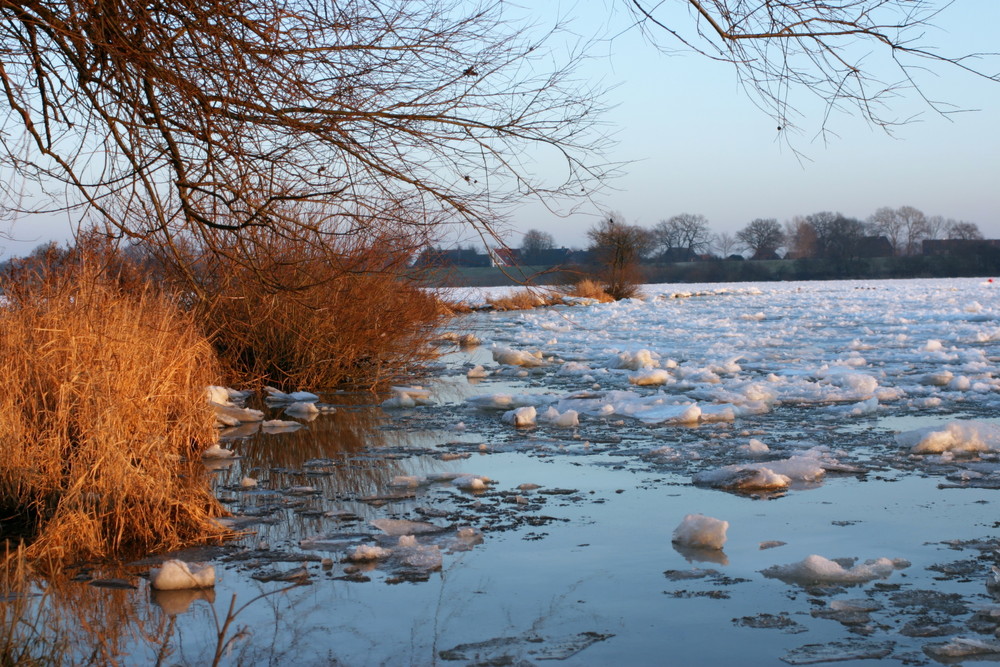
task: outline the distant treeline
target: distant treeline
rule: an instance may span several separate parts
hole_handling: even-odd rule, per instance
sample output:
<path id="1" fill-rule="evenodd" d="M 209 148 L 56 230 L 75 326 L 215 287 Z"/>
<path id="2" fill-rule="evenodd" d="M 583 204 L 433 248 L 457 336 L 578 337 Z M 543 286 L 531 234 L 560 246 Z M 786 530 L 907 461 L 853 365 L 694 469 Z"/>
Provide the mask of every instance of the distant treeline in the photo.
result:
<path id="1" fill-rule="evenodd" d="M 924 248 L 927 254 L 910 256 L 833 259 L 802 258 L 798 259 L 750 260 L 732 258 L 666 263 L 644 263 L 639 266 L 641 281 L 649 283 L 673 283 L 769 281 L 951 277 L 985 277 L 1000 276 L 1000 246 L 991 241 L 967 241 L 950 247 Z M 542 285 L 573 283 L 599 272 L 599 265 L 577 264 L 556 268 L 543 266 L 511 267 L 454 267 L 442 268 L 427 274 L 431 283 L 440 286 L 486 286 L 513 285 L 526 282 Z"/>

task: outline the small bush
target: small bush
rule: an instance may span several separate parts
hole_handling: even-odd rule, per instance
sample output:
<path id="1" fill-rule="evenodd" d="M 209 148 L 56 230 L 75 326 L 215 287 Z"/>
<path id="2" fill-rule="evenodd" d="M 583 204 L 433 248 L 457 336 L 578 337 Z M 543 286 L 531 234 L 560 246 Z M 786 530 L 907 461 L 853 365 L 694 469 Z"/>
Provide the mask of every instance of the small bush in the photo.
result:
<path id="1" fill-rule="evenodd" d="M 89 558 L 172 549 L 223 533 L 211 519 L 224 513 L 208 487 L 199 462 L 187 462 L 215 440 L 214 417 L 204 398 L 204 386 L 214 383 L 218 368 L 208 341 L 199 334 L 194 318 L 181 312 L 169 298 L 147 287 L 128 291 L 98 270 L 83 264 L 60 271 L 38 270 L 31 279 L 0 283 L 9 301 L 0 311 L 0 374 L 4 384 L 0 397 L 0 449 L 0 506 L 5 534 L 18 533 L 30 540 L 29 557 Z"/>
<path id="2" fill-rule="evenodd" d="M 287 388 L 320 390 L 346 384 L 373 388 L 394 379 L 430 357 L 434 327 L 448 314 L 434 295 L 407 278 L 409 254 L 405 248 L 396 248 L 390 240 L 376 238 L 363 242 L 344 242 L 337 251 L 301 244 L 284 244 L 278 239 L 268 245 L 268 254 L 242 262 L 219 258 L 211 268 L 207 298 L 197 311 L 208 328 L 215 348 L 240 382 L 262 380 Z"/>

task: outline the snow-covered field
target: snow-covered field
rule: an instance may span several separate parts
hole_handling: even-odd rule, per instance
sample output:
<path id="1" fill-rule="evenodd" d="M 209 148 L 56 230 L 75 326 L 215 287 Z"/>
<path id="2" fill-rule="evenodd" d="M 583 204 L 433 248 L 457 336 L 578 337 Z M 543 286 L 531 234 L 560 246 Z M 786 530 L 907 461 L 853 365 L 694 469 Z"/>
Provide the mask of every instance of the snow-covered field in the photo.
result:
<path id="1" fill-rule="evenodd" d="M 480 346 L 443 343 L 441 361 L 423 387 L 399 387 L 380 408 L 346 407 L 311 415 L 305 429 L 279 434 L 232 432 L 226 445 L 242 457 L 221 466 L 219 492 L 252 536 L 216 559 L 218 607 L 280 586 L 280 574 L 299 571 L 311 583 L 252 605 L 236 621 L 253 631 L 232 650 L 247 663 L 426 664 L 704 665 L 847 664 L 937 664 L 978 654 L 1000 659 L 998 577 L 992 568 L 1000 563 L 997 508 L 1000 469 L 1000 292 L 985 280 L 898 281 L 646 286 L 642 300 L 504 313 L 477 312 L 453 321 L 448 341 L 474 333 Z M 215 648 L 208 604 L 199 601 L 177 618 L 179 658 L 195 662 Z M 249 475 L 259 486 L 240 486 Z"/>

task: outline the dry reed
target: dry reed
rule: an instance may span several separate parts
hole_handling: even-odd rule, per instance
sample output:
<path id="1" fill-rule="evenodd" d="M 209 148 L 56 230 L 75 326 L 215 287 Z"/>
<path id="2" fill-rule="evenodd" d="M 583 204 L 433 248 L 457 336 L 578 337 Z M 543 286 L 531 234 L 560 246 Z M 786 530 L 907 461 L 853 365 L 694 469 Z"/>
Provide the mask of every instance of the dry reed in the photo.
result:
<path id="1" fill-rule="evenodd" d="M 490 297 L 486 301 L 492 309 L 498 311 L 528 310 L 540 307 L 545 307 L 562 303 L 562 295 L 551 291 L 543 291 L 533 288 L 526 288 L 513 291 L 501 296 Z"/>
<path id="2" fill-rule="evenodd" d="M 570 296 L 591 299 L 593 299 L 601 303 L 606 303 L 614 301 L 613 297 L 606 292 L 603 284 L 599 281 L 592 279 L 586 278 L 575 283 L 567 293 Z"/>
<path id="3" fill-rule="evenodd" d="M 0 311 L 0 375 L 5 385 L 0 393 L 0 452 L 0 501 L 7 535 L 15 531 L 30 540 L 28 557 L 54 562 L 166 550 L 224 534 L 212 519 L 224 513 L 208 486 L 195 456 L 215 439 L 214 418 L 204 399 L 204 386 L 214 383 L 218 371 L 210 345 L 199 333 L 194 318 L 181 312 L 168 298 L 147 288 L 127 291 L 97 270 L 85 267 L 41 274 L 31 281 L 3 285 L 8 301 Z"/>

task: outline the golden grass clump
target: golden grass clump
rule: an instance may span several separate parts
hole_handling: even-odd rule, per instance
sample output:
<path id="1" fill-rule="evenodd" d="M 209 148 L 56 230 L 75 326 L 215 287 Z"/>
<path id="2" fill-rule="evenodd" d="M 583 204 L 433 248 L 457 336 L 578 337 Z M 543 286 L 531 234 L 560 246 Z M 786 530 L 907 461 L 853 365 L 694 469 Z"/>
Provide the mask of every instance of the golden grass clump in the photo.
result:
<path id="1" fill-rule="evenodd" d="M 118 282 L 84 266 L 40 274 L 16 284 L 1 284 L 8 299 L 0 310 L 0 375 L 5 385 L 0 393 L 0 497 L 4 534 L 19 534 L 29 539 L 28 557 L 60 561 L 166 550 L 224 534 L 212 519 L 223 513 L 194 457 L 215 440 L 214 417 L 204 397 L 205 386 L 214 383 L 218 369 L 211 346 L 199 332 L 193 317 L 181 312 L 169 298 L 148 288 L 125 291 Z"/>
<path id="2" fill-rule="evenodd" d="M 591 299 L 593 299 L 601 303 L 607 303 L 615 300 L 614 298 L 606 292 L 603 284 L 599 281 L 589 278 L 585 278 L 574 284 L 568 292 L 569 296 Z"/>
<path id="3" fill-rule="evenodd" d="M 513 291 L 501 296 L 490 297 L 486 301 L 493 310 L 502 311 L 527 310 L 554 305 L 562 302 L 562 296 L 554 292 L 548 291 L 542 291 L 532 288 L 526 288 Z"/>

